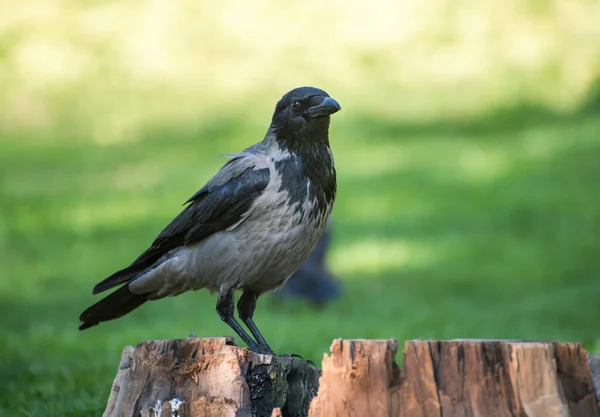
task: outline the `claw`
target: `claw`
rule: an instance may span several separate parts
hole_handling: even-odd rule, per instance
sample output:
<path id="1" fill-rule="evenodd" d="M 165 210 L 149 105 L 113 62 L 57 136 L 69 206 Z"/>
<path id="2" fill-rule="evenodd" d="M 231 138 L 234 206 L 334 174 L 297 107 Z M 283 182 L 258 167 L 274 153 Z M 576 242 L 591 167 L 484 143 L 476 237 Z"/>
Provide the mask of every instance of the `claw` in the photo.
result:
<path id="1" fill-rule="evenodd" d="M 297 358 L 301 360 L 305 360 L 304 359 L 301 355 L 293 353 L 288 355 L 288 356 L 292 358 Z"/>
<path id="2" fill-rule="evenodd" d="M 305 361 L 310 365 L 311 365 L 315 368 L 318 369 L 318 366 L 317 365 L 313 360 L 309 359 Z"/>
<path id="3" fill-rule="evenodd" d="M 278 357 L 285 358 L 293 358 L 291 359 L 298 358 L 299 360 L 303 360 L 304 359 L 301 355 L 292 353 L 290 354 L 285 354 L 277 355 Z"/>
<path id="4" fill-rule="evenodd" d="M 305 362 L 309 364 L 318 369 L 317 365 L 313 360 L 309 359 L 304 359 L 301 355 L 293 353 L 289 354 L 276 355 L 279 357 L 297 359 Z"/>

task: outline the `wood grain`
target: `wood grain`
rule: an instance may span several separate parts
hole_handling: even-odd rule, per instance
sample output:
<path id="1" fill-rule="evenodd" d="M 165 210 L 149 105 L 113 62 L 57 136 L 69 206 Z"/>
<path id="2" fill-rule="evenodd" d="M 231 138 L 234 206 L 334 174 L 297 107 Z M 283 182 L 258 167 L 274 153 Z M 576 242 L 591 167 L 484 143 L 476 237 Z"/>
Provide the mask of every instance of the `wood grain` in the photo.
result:
<path id="1" fill-rule="evenodd" d="M 221 338 L 161 340 L 142 342 L 136 348 L 126 347 L 123 352 L 118 372 L 113 385 L 104 417 L 160 416 L 204 416 L 217 417 L 270 416 L 274 408 L 279 407 L 285 416 L 306 416 L 311 399 L 317 392 L 319 371 L 305 362 L 290 358 L 256 354 L 246 349 L 234 346 L 231 339 Z"/>

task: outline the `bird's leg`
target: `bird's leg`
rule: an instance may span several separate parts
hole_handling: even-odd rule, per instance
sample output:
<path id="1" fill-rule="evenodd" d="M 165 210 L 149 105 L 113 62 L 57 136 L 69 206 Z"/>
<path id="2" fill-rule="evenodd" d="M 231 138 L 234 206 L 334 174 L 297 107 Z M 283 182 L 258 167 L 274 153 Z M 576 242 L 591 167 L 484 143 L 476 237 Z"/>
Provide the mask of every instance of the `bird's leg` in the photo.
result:
<path id="1" fill-rule="evenodd" d="M 274 353 L 257 327 L 253 320 L 253 314 L 256 307 L 257 300 L 260 294 L 256 292 L 246 290 L 248 291 L 244 291 L 237 304 L 238 312 L 239 317 L 246 325 L 260 346 L 270 354 L 274 354 Z"/>
<path id="2" fill-rule="evenodd" d="M 256 307 L 257 300 L 260 294 L 252 291 L 244 291 L 237 304 L 239 317 L 247 326 L 262 348 L 269 354 L 274 354 L 274 353 L 257 327 L 253 320 L 253 314 Z M 295 354 L 277 355 L 281 357 L 299 358 L 300 360 L 304 360 L 301 355 Z M 318 368 L 315 362 L 311 360 L 306 360 L 307 363 L 311 364 L 316 368 Z"/>
<path id="3" fill-rule="evenodd" d="M 256 342 L 243 328 L 236 320 L 234 316 L 234 288 L 226 289 L 222 287 L 219 293 L 216 308 L 217 311 L 222 320 L 229 325 L 246 344 L 250 350 L 259 353 L 264 353 L 264 349 L 259 346 Z"/>

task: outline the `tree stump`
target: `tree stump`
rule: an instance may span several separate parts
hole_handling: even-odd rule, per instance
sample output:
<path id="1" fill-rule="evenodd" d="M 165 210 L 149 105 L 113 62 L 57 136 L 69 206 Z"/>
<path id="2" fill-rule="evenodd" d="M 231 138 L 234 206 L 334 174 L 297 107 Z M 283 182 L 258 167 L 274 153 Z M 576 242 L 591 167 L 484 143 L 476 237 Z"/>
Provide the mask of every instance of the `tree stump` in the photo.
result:
<path id="1" fill-rule="evenodd" d="M 123 351 L 118 372 L 114 381 L 104 417 L 212 416 L 216 417 L 267 416 L 281 414 L 285 416 L 306 416 L 310 403 L 318 388 L 319 370 L 300 360 L 256 354 L 246 349 L 235 346 L 232 338 L 210 338 L 204 339 L 191 338 L 187 339 L 147 341 L 140 343 L 135 349 L 129 345 Z"/>
<path id="2" fill-rule="evenodd" d="M 234 345 L 231 338 L 189 339 L 141 342 L 136 348 L 125 347 L 104 416 L 163 416 L 175 417 L 236 416 L 383 417 L 387 416 L 418 417 L 600 417 L 590 367 L 600 374 L 600 355 L 587 355 L 580 345 L 571 343 L 513 341 L 464 340 L 442 341 L 410 341 L 405 344 L 403 369 L 399 368 L 394 360 L 398 347 L 395 340 L 335 340 L 331 347 L 331 355 L 324 355 L 323 374 L 303 361 L 257 354 Z M 600 378 L 596 378 L 596 386 L 600 391 Z"/>
<path id="3" fill-rule="evenodd" d="M 335 340 L 331 348 L 331 356 L 325 355 L 318 396 L 312 401 L 309 417 L 395 416 L 417 417 L 600 417 L 600 413 L 585 352 L 580 345 L 571 343 L 469 340 L 439 341 L 410 341 L 405 344 L 403 369 L 399 369 L 394 360 L 398 344 L 393 340 Z"/>

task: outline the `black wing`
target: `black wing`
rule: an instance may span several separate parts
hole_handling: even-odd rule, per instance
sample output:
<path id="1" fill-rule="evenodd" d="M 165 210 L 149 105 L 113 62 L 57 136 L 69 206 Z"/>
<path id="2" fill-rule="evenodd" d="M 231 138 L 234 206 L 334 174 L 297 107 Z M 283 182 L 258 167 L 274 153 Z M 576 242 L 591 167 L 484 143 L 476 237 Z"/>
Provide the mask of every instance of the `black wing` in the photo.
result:
<path id="1" fill-rule="evenodd" d="M 159 235 L 148 249 L 144 252 L 128 267 L 115 273 L 97 284 L 93 290 L 93 295 L 133 279 L 156 262 L 164 255 L 175 248 L 196 243 L 217 232 L 225 229 L 240 221 L 242 216 L 247 212 L 255 200 L 267 186 L 270 177 L 269 168 L 255 169 L 251 165 L 233 177 L 226 173 L 227 181 L 219 185 L 219 174 L 185 203 L 190 203 Z"/>

